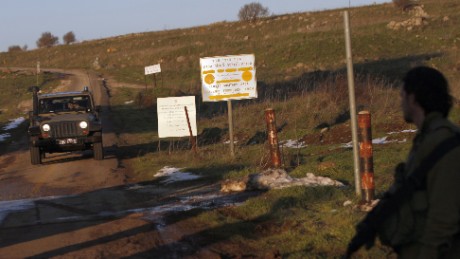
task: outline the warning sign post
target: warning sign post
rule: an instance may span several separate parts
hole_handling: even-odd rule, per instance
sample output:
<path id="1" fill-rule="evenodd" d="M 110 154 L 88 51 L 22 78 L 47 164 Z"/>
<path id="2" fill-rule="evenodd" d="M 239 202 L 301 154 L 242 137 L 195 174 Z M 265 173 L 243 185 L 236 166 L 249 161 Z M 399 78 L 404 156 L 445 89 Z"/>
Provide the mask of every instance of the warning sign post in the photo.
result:
<path id="1" fill-rule="evenodd" d="M 228 111 L 229 136 L 230 144 L 230 152 L 232 157 L 234 157 L 233 120 L 231 100 L 253 99 L 257 97 L 257 85 L 255 63 L 255 58 L 253 54 L 246 55 L 241 55 L 225 56 L 202 58 L 200 59 L 203 102 L 210 102 L 227 101 Z"/>
<path id="2" fill-rule="evenodd" d="M 211 102 L 231 100 L 250 99 L 257 98 L 257 85 L 255 65 L 255 58 L 253 54 L 243 55 L 225 56 L 205 58 L 200 59 L 202 85 L 202 97 L 204 102 Z"/>

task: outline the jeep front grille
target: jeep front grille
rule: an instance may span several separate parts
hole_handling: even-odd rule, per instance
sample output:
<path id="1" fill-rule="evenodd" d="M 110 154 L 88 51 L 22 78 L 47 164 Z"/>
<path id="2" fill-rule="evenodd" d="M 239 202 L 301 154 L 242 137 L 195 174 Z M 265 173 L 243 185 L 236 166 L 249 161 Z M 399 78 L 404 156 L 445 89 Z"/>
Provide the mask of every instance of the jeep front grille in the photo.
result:
<path id="1" fill-rule="evenodd" d="M 73 137 L 78 136 L 83 134 L 78 126 L 78 122 L 57 122 L 55 123 L 50 124 L 51 129 L 50 132 L 50 137 L 57 138 Z"/>

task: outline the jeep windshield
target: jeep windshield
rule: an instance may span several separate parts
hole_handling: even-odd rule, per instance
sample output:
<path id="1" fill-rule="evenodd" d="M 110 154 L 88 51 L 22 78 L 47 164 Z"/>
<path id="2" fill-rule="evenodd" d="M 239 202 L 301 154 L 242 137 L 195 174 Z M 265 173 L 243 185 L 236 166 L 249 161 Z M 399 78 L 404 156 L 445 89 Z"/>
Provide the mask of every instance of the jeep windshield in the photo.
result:
<path id="1" fill-rule="evenodd" d="M 62 97 L 44 98 L 39 100 L 39 114 L 50 113 L 70 112 L 77 111 L 91 111 L 92 107 L 91 106 L 91 102 L 89 96 L 85 95 L 79 96 L 68 96 Z"/>

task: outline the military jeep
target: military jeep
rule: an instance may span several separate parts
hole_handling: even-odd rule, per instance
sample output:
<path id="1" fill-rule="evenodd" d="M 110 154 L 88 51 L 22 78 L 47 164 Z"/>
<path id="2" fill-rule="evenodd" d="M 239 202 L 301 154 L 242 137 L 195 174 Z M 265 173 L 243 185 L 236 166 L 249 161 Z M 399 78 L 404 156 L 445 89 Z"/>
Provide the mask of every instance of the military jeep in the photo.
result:
<path id="1" fill-rule="evenodd" d="M 88 88 L 84 87 L 83 91 L 73 92 L 61 92 L 45 94 L 39 94 L 39 87 L 32 87 L 33 97 L 33 110 L 29 114 L 29 146 L 32 165 L 41 164 L 46 153 L 92 150 L 94 159 L 99 160 L 104 159 L 102 137 L 102 127 L 98 112 L 94 103 L 92 95 Z"/>

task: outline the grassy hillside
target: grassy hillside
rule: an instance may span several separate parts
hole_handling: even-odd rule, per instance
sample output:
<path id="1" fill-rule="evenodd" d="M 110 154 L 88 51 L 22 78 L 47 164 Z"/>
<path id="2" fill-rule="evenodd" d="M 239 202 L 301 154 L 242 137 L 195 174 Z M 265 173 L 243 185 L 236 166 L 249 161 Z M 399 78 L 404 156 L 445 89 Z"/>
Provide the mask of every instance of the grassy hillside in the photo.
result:
<path id="1" fill-rule="evenodd" d="M 133 34 L 63 46 L 17 53 L 0 53 L 0 63 L 4 66 L 27 66 L 34 67 L 38 58 L 43 67 L 76 68 L 85 68 L 92 69 L 94 62 L 98 58 L 101 73 L 113 75 L 119 81 L 144 84 L 143 66 L 161 62 L 164 86 L 193 91 L 200 90 L 199 73 L 199 57 L 253 53 L 256 57 L 258 80 L 266 84 L 281 83 L 297 79 L 306 73 L 313 71 L 336 71 L 344 68 L 343 10 L 301 13 L 266 18 L 255 23 L 231 22 L 223 22 L 206 26 L 183 29 Z M 428 25 L 409 31 L 405 30 L 391 31 L 385 26 L 391 21 L 403 21 L 411 16 L 388 4 L 350 9 L 354 58 L 358 72 L 370 72 L 395 78 L 411 64 L 425 62 L 437 66 L 454 78 L 458 67 L 458 48 L 460 44 L 458 26 L 460 5 L 454 0 L 425 0 L 424 9 L 430 16 Z"/>
<path id="2" fill-rule="evenodd" d="M 304 258 L 313 254 L 317 257 L 337 257 L 342 252 L 353 231 L 352 225 L 364 215 L 342 205 L 346 200 L 359 201 L 354 192 L 352 150 L 341 146 L 351 140 L 345 64 L 345 48 L 342 10 L 301 13 L 266 18 L 255 23 L 223 22 L 201 27 L 134 34 L 18 53 L 0 53 L 0 64 L 4 67 L 34 67 L 38 58 L 43 67 L 96 70 L 107 79 L 114 93 L 111 100 L 114 121 L 120 138 L 119 148 L 120 158 L 136 172 L 129 181 L 150 180 L 154 172 L 165 165 L 184 167 L 212 182 L 230 178 L 240 178 L 266 168 L 268 161 L 268 149 L 258 137 L 265 129 L 263 114 L 265 108 L 272 107 L 276 110 L 277 124 L 282 128 L 278 136 L 280 140 L 304 140 L 308 147 L 295 149 L 282 146 L 283 164 L 292 177 L 303 177 L 308 172 L 337 179 L 347 184 L 348 188 L 339 189 L 327 187 L 313 188 L 298 187 L 267 192 L 237 208 L 229 208 L 187 217 L 184 224 L 203 227 L 199 239 L 219 251 L 231 251 L 232 244 L 239 256 L 265 251 L 282 254 L 286 258 Z M 393 143 L 374 146 L 374 168 L 377 195 L 386 189 L 391 182 L 394 165 L 406 157 L 413 133 L 387 134 L 409 128 L 402 120 L 399 110 L 399 77 L 411 67 L 421 64 L 433 66 L 444 72 L 449 79 L 454 96 L 460 99 L 460 3 L 456 0 L 427 0 L 422 2 L 429 17 L 425 26 L 392 30 L 386 26 L 392 21 L 405 21 L 413 16 L 387 4 L 350 9 L 354 63 L 355 61 L 357 106 L 371 111 L 374 138 L 388 137 Z M 201 88 L 199 58 L 203 57 L 255 53 L 259 96 L 258 100 L 234 101 L 235 136 L 238 141 L 235 160 L 228 155 L 228 146 L 223 142 L 229 138 L 225 103 L 204 103 L 200 101 Z M 187 138 L 158 140 L 155 98 L 175 95 L 197 95 L 197 102 L 199 154 L 195 156 L 187 150 Z M 36 78 L 32 75 L 21 75 L 25 82 L 14 81 L 15 98 L 29 98 L 23 89 Z M 154 89 L 152 78 L 144 78 L 144 66 L 161 63 L 162 70 Z M 7 112 L 5 107 L 14 105 L 7 95 L 0 95 L 3 114 L 0 126 L 15 115 Z M 0 88 L 11 87 L 11 73 L 0 74 Z M 380 246 L 369 254 L 370 258 L 383 258 L 389 250 Z M 459 108 L 455 107 L 450 117 L 456 122 L 460 121 Z M 279 247 L 277 251 L 270 250 L 275 244 Z M 115 88 L 114 80 L 122 83 Z M 142 88 L 130 88 L 134 83 Z M 330 129 L 324 133 L 319 132 L 325 128 Z M 147 83 L 148 91 L 142 90 Z M 332 251 L 330 246 L 339 248 Z"/>

